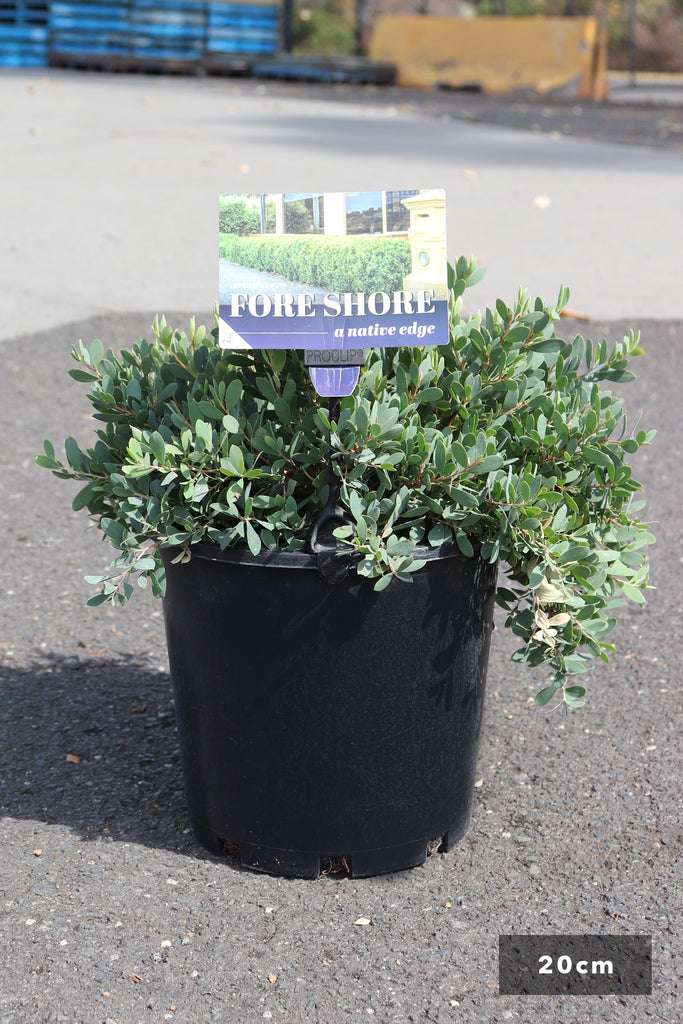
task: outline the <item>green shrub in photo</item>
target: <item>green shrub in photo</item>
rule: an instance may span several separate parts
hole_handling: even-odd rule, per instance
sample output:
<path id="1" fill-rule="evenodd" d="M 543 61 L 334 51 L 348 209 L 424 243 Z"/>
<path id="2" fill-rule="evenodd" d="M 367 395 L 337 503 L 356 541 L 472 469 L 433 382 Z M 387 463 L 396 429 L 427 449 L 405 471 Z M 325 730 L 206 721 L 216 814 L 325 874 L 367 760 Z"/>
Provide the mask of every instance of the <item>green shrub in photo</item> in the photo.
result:
<path id="1" fill-rule="evenodd" d="M 403 280 L 411 271 L 410 243 L 404 238 L 387 237 L 319 236 L 301 236 L 283 235 L 253 238 L 241 237 L 237 235 L 221 235 L 219 251 L 221 257 L 239 265 L 260 271 L 278 274 L 285 279 L 337 292 L 393 292 L 403 289 Z"/>
<path id="2" fill-rule="evenodd" d="M 304 203 L 298 200 L 286 200 L 284 204 L 284 227 L 285 233 L 290 235 L 299 234 L 321 234 L 323 229 L 320 227 L 316 228 L 313 220 L 313 216 Z"/>
<path id="3" fill-rule="evenodd" d="M 243 196 L 222 195 L 220 199 L 219 216 L 219 232 L 240 235 L 256 235 L 261 233 L 261 211 L 259 198 L 255 197 L 251 201 Z M 266 231 L 274 231 L 275 225 L 275 203 L 271 200 L 266 203 Z"/>

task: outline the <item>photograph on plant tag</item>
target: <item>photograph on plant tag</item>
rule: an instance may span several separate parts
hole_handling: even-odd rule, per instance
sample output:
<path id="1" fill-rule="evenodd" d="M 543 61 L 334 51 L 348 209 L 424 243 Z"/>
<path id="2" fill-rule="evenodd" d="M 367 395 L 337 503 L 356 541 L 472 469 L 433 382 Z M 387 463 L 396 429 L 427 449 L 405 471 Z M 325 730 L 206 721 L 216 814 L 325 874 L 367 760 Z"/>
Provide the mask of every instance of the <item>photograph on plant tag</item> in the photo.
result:
<path id="1" fill-rule="evenodd" d="M 251 195 L 221 195 L 219 207 L 219 343 L 226 348 L 268 348 L 347 349 L 365 345 L 446 344 L 448 332 L 445 195 L 442 189 L 400 191 L 291 193 Z"/>

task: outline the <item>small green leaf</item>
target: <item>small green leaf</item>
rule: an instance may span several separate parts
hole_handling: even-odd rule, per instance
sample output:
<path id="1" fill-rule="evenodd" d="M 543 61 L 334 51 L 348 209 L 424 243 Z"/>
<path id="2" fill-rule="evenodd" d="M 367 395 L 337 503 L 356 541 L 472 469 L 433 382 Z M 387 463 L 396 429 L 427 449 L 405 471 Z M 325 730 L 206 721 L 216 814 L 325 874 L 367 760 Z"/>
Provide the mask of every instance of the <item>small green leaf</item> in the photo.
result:
<path id="1" fill-rule="evenodd" d="M 361 519 L 366 509 L 365 505 L 357 491 L 352 490 L 349 495 L 349 509 L 356 520 Z"/>
<path id="2" fill-rule="evenodd" d="M 573 686 L 565 687 L 564 691 L 565 695 L 574 698 L 581 698 L 585 696 L 587 692 L 585 686 L 575 685 Z"/>
<path id="3" fill-rule="evenodd" d="M 417 398 L 418 401 L 423 404 L 435 404 L 439 402 L 443 396 L 443 391 L 437 387 L 427 387 L 419 391 Z"/>
<path id="4" fill-rule="evenodd" d="M 275 349 L 270 352 L 270 361 L 272 366 L 276 373 L 281 373 L 285 366 L 287 353 L 285 349 Z"/>
<path id="5" fill-rule="evenodd" d="M 35 462 L 38 466 L 52 470 L 59 469 L 60 465 L 55 458 L 39 454 L 35 456 Z"/>
<path id="6" fill-rule="evenodd" d="M 246 540 L 250 551 L 253 556 L 257 556 L 260 552 L 262 547 L 261 540 L 259 536 L 250 521 L 247 520 L 245 524 L 246 528 Z"/>
<path id="7" fill-rule="evenodd" d="M 438 523 L 432 527 L 428 534 L 428 542 L 433 547 L 439 546 L 453 539 L 452 531 L 443 523 Z"/>
<path id="8" fill-rule="evenodd" d="M 486 267 L 482 266 L 479 266 L 470 274 L 467 280 L 467 288 L 474 286 L 482 280 L 486 274 Z"/>
<path id="9" fill-rule="evenodd" d="M 505 343 L 509 345 L 515 345 L 526 341 L 531 332 L 529 328 L 523 324 L 518 324 L 507 331 L 505 335 Z"/>
<path id="10" fill-rule="evenodd" d="M 291 411 L 289 403 L 283 398 L 277 397 L 274 402 L 274 409 L 278 418 L 283 425 L 288 425 L 291 421 Z"/>
<path id="11" fill-rule="evenodd" d="M 78 511 L 87 506 L 98 490 L 97 484 L 91 482 L 76 494 L 72 502 L 72 508 L 74 511 Z"/>
<path id="12" fill-rule="evenodd" d="M 140 402 L 142 398 L 142 393 L 140 383 L 136 377 L 132 377 L 125 387 L 126 398 L 130 401 Z"/>
<path id="13" fill-rule="evenodd" d="M 233 379 L 226 387 L 224 402 L 226 408 L 230 410 L 239 402 L 242 394 L 242 382 L 238 379 Z"/>
<path id="14" fill-rule="evenodd" d="M 148 442 L 153 455 L 160 464 L 164 464 L 166 453 L 166 449 L 164 440 L 160 433 L 154 431 L 150 436 Z"/>
<path id="15" fill-rule="evenodd" d="M 388 573 L 380 577 L 374 585 L 374 589 L 376 592 L 380 592 L 386 589 L 390 584 L 392 580 L 392 576 Z"/>
<path id="16" fill-rule="evenodd" d="M 200 400 L 197 404 L 199 411 L 210 420 L 222 420 L 224 413 L 215 403 L 207 400 Z"/>
<path id="17" fill-rule="evenodd" d="M 329 432 L 331 428 L 330 421 L 325 410 L 319 407 L 316 411 L 316 418 L 319 424 L 324 431 Z"/>
<path id="18" fill-rule="evenodd" d="M 627 582 L 621 582 L 621 588 L 625 596 L 640 606 L 645 606 L 646 602 L 645 595 L 641 589 Z"/>
<path id="19" fill-rule="evenodd" d="M 89 353 L 92 366 L 97 368 L 104 357 L 104 347 L 102 343 L 99 339 L 94 339 L 91 343 Z"/>
<path id="20" fill-rule="evenodd" d="M 468 462 L 467 452 L 462 444 L 456 441 L 454 441 L 451 446 L 451 455 L 459 466 L 463 468 L 467 468 L 469 463 Z"/>
<path id="21" fill-rule="evenodd" d="M 195 430 L 198 438 L 203 441 L 207 448 L 211 448 L 213 440 L 213 432 L 210 424 L 200 419 L 198 419 L 195 424 Z"/>
<path id="22" fill-rule="evenodd" d="M 338 527 L 333 530 L 333 536 L 337 539 L 344 541 L 349 540 L 353 535 L 353 527 L 349 525 Z"/>
<path id="23" fill-rule="evenodd" d="M 552 700 L 557 691 L 557 687 L 554 685 L 549 685 L 538 692 L 534 699 L 534 703 L 538 706 L 544 706 Z"/>
<path id="24" fill-rule="evenodd" d="M 193 500 L 197 505 L 204 500 L 210 489 L 208 480 L 204 477 L 201 477 L 196 480 L 194 485 Z"/>
<path id="25" fill-rule="evenodd" d="M 79 382 L 90 383 L 97 381 L 99 379 L 97 375 L 89 371 L 78 368 L 68 370 L 69 375 L 75 380 Z"/>
<path id="26" fill-rule="evenodd" d="M 611 467 L 613 463 L 609 455 L 603 450 L 593 446 L 585 445 L 582 450 L 583 455 L 587 462 L 602 467 Z"/>
<path id="27" fill-rule="evenodd" d="M 156 560 L 152 557 L 143 557 L 138 560 L 135 565 L 136 571 L 143 572 L 148 572 L 154 570 L 156 566 Z"/>
<path id="28" fill-rule="evenodd" d="M 70 436 L 65 439 L 65 451 L 67 460 L 72 468 L 78 471 L 82 469 L 83 464 L 82 455 L 78 443 L 73 437 Z"/>
<path id="29" fill-rule="evenodd" d="M 497 454 L 485 457 L 480 461 L 472 466 L 472 472 L 478 474 L 482 474 L 497 470 L 503 465 L 503 456 Z"/>
<path id="30" fill-rule="evenodd" d="M 467 534 L 462 530 L 458 530 L 456 533 L 456 541 L 461 552 L 467 557 L 474 557 L 474 548 Z"/>
<path id="31" fill-rule="evenodd" d="M 553 518 L 551 526 L 555 532 L 562 532 L 567 526 L 569 519 L 568 509 L 566 505 L 561 505 Z"/>
<path id="32" fill-rule="evenodd" d="M 466 508 L 476 508 L 479 504 L 479 500 L 476 496 L 457 487 L 450 488 L 448 493 L 452 500 Z"/>

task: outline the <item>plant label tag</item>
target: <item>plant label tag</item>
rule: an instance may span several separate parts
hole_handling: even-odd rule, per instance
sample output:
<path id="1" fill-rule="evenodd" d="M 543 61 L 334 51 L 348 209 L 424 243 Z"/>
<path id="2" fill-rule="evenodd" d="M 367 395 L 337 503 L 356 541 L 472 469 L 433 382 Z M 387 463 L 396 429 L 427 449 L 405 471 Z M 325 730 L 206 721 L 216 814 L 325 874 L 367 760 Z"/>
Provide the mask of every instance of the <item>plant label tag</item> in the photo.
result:
<path id="1" fill-rule="evenodd" d="M 290 348 L 338 354 L 319 361 L 307 358 L 314 384 L 321 394 L 350 395 L 358 379 L 362 348 L 447 344 L 449 339 L 445 204 L 445 193 L 441 189 L 395 191 L 314 193 L 227 194 L 220 197 L 219 228 L 219 345 L 228 349 L 269 349 Z"/>

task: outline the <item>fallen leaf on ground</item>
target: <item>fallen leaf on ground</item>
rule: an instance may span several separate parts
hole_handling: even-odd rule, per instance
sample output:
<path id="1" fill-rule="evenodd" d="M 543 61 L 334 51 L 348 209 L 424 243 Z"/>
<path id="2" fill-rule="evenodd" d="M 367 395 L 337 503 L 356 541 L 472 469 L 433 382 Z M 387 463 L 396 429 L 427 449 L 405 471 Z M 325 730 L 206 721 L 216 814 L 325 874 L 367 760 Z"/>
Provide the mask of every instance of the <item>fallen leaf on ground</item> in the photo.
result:
<path id="1" fill-rule="evenodd" d="M 76 755 L 72 754 L 68 754 L 66 757 L 67 762 L 76 764 L 80 763 L 80 758 Z"/>

